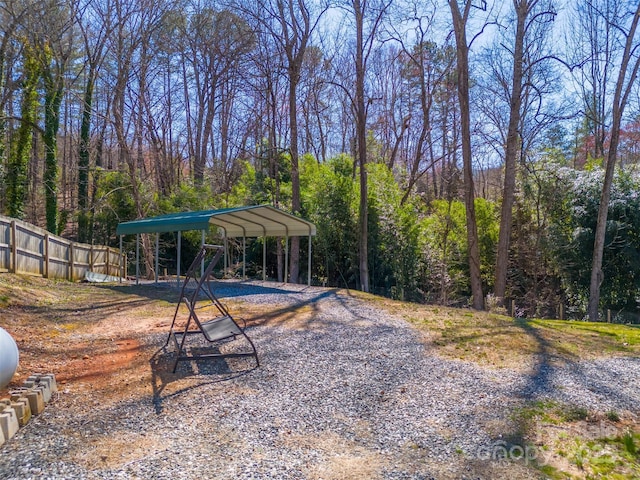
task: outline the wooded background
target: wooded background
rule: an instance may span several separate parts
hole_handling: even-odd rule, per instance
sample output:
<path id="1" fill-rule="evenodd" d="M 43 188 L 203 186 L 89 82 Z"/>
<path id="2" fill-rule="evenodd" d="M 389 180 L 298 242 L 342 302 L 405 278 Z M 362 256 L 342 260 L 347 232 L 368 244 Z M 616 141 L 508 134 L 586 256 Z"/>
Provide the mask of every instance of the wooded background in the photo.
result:
<path id="1" fill-rule="evenodd" d="M 640 286 L 639 113 L 638 69 L 640 65 L 640 6 L 627 0 L 514 0 L 510 1 L 308 0 L 209 1 L 205 0 L 18 0 L 0 2 L 0 211 L 80 242 L 116 246 L 115 229 L 118 222 L 170 212 L 269 203 L 317 223 L 312 274 L 314 283 L 360 289 L 413 301 L 496 309 L 516 303 L 518 316 L 557 316 L 561 306 L 568 317 L 598 319 L 610 308 L 620 322 L 636 318 Z M 290 279 L 306 278 L 306 238 L 290 241 Z M 268 275 L 282 279 L 284 241 L 272 240 Z M 162 268 L 175 269 L 175 237 L 162 235 Z M 148 274 L 153 275 L 152 240 L 142 236 Z M 200 234 L 186 235 L 186 248 L 196 249 Z"/>

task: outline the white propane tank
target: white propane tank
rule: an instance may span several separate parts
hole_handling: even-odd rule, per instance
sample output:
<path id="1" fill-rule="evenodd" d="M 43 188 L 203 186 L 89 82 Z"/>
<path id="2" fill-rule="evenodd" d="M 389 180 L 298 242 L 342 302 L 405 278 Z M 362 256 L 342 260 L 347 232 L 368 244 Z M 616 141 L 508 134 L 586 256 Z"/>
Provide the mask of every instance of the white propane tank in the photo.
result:
<path id="1" fill-rule="evenodd" d="M 0 388 L 4 387 L 10 382 L 18 367 L 19 354 L 16 342 L 7 331 L 0 327 Z"/>

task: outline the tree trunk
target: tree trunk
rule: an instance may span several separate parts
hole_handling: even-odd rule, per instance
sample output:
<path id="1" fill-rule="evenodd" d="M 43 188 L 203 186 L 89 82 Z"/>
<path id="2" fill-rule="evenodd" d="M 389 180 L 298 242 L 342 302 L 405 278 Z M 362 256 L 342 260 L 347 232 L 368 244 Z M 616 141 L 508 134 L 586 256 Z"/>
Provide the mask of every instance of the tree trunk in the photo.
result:
<path id="1" fill-rule="evenodd" d="M 508 269 L 509 265 L 509 253 L 515 192 L 516 162 L 520 141 L 519 129 L 521 114 L 523 71 L 525 23 L 530 10 L 529 0 L 514 0 L 514 6 L 517 17 L 515 44 L 513 54 L 513 71 L 510 104 L 510 112 L 505 149 L 504 179 L 496 265 L 494 293 L 501 302 L 505 295 Z"/>
<path id="2" fill-rule="evenodd" d="M 360 0 L 354 0 L 353 4 L 356 24 L 356 47 L 355 66 L 356 74 L 355 97 L 357 153 L 357 163 L 360 169 L 359 234 L 359 261 L 360 289 L 365 292 L 369 292 L 368 243 L 368 192 L 367 171 L 366 167 L 367 159 L 366 132 L 366 109 L 364 95 L 365 69 L 364 58 L 364 12 Z"/>
<path id="3" fill-rule="evenodd" d="M 88 213 L 89 197 L 89 176 L 90 154 L 89 148 L 90 136 L 91 113 L 92 109 L 94 84 L 93 79 L 93 65 L 90 65 L 87 81 L 85 87 L 83 107 L 80 132 L 78 164 L 78 207 L 79 211 L 78 224 L 78 241 L 85 243 L 90 240 L 89 211 Z"/>
<path id="4" fill-rule="evenodd" d="M 297 88 L 299 76 L 299 66 L 294 67 L 290 67 L 289 92 L 289 106 L 291 145 L 290 144 L 291 162 L 292 202 L 292 212 L 297 215 L 300 211 L 301 207 L 299 166 L 298 137 L 297 106 Z M 291 282 L 298 283 L 299 273 L 300 251 L 300 238 L 296 236 L 291 238 L 290 244 L 289 271 L 289 277 Z"/>
<path id="5" fill-rule="evenodd" d="M 460 107 L 461 136 L 463 163 L 463 172 L 465 187 L 465 198 L 467 233 L 470 280 L 473 308 L 479 310 L 484 309 L 484 302 L 481 279 L 479 247 L 474 201 L 475 197 L 473 174 L 470 123 L 469 76 L 468 54 L 469 50 L 466 38 L 466 23 L 471 5 L 469 0 L 465 6 L 464 17 L 458 7 L 457 0 L 448 0 L 452 14 L 456 41 L 458 84 L 458 95 Z"/>
<path id="6" fill-rule="evenodd" d="M 45 128 L 43 139 L 45 146 L 45 167 L 43 177 L 43 182 L 45 190 L 45 205 L 47 230 L 55 234 L 59 234 L 57 222 L 58 163 L 57 154 L 57 136 L 59 128 L 60 112 L 61 103 L 63 92 L 63 85 L 58 79 L 52 78 L 54 73 L 48 72 L 45 76 Z"/>

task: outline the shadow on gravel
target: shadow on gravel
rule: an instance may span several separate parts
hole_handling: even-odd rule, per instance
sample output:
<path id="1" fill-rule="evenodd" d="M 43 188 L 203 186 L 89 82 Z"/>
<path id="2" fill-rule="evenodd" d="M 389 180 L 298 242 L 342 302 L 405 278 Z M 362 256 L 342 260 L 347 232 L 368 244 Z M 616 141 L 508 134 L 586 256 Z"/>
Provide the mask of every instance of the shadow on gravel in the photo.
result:
<path id="1" fill-rule="evenodd" d="M 554 357 L 551 352 L 551 347 L 547 339 L 544 338 L 537 329 L 531 326 L 526 319 L 516 319 L 515 323 L 530 337 L 534 339 L 539 348 L 537 361 L 529 377 L 529 380 L 521 392 L 522 397 L 526 399 L 533 400 L 537 396 L 550 391 L 553 387 L 551 378 L 553 370 L 553 365 Z"/>
<path id="2" fill-rule="evenodd" d="M 135 295 L 153 300 L 164 300 L 173 303 L 177 302 L 180 290 L 179 289 L 174 282 L 160 282 L 157 284 L 151 283 L 138 285 L 132 284 L 115 284 L 95 285 L 96 288 L 102 288 L 112 290 L 124 295 Z"/>
<path id="3" fill-rule="evenodd" d="M 274 325 L 293 326 L 297 328 L 316 328 L 327 326 L 327 319 L 320 319 L 320 315 L 319 301 L 329 298 L 338 299 L 340 297 L 336 295 L 337 289 L 330 289 L 311 297 L 303 298 L 298 298 L 287 295 L 280 300 L 274 299 L 274 304 L 280 304 L 285 303 L 281 300 L 287 300 L 289 304 L 283 307 L 273 308 L 269 312 L 262 311 L 258 313 L 246 316 L 239 315 L 245 319 L 249 325 Z M 226 298 L 228 297 L 222 296 L 219 298 Z"/>
<path id="4" fill-rule="evenodd" d="M 600 377 L 596 378 L 587 371 L 580 361 L 573 360 L 569 355 L 555 353 L 553 345 L 541 334 L 539 329 L 535 328 L 525 319 L 517 319 L 516 323 L 530 338 L 534 339 L 539 348 L 537 358 L 537 362 L 529 376 L 528 380 L 521 390 L 520 395 L 525 401 L 534 401 L 547 394 L 562 395 L 562 391 L 558 391 L 558 386 L 554 384 L 554 376 L 560 371 L 566 372 L 570 379 L 585 390 L 606 398 L 613 399 L 622 405 L 634 405 L 638 400 L 625 393 L 623 386 L 624 382 L 619 380 L 619 374 L 604 364 L 600 366 Z"/>
<path id="5" fill-rule="evenodd" d="M 535 362 L 530 373 L 526 377 L 526 381 L 519 391 L 514 392 L 518 398 L 522 401 L 521 406 L 532 405 L 538 398 L 553 390 L 553 363 L 555 358 L 548 340 L 543 337 L 537 329 L 533 327 L 523 318 L 517 318 L 514 322 L 526 335 L 534 340 L 538 348 Z M 491 458 L 510 458 L 503 452 L 519 452 L 529 448 L 530 443 L 528 439 L 532 433 L 533 424 L 526 418 L 521 418 L 516 414 L 512 417 L 514 421 L 513 430 L 501 432 L 499 436 L 495 437 L 490 448 Z M 535 458 L 531 459 L 527 458 L 527 464 L 530 460 L 535 468 Z"/>
<path id="6" fill-rule="evenodd" d="M 605 398 L 613 399 L 622 405 L 633 405 L 638 401 L 623 391 L 623 382 L 618 379 L 619 375 L 609 367 L 602 365 L 600 369 L 601 376 L 596 378 L 588 373 L 580 362 L 573 360 L 566 355 L 561 355 L 554 353 L 552 345 L 541 335 L 539 330 L 531 325 L 524 319 L 518 319 L 516 324 L 529 336 L 535 340 L 539 348 L 538 360 L 525 385 L 520 392 L 521 397 L 527 401 L 534 401 L 547 394 L 562 395 L 562 391 L 558 391 L 558 387 L 554 383 L 554 375 L 561 370 L 566 372 L 572 380 L 585 390 Z"/>
<path id="7" fill-rule="evenodd" d="M 172 372 L 176 353 L 164 346 L 156 351 L 150 359 L 151 380 L 153 392 L 153 403 L 156 414 L 161 414 L 163 410 L 163 404 L 167 399 L 178 396 L 206 385 L 228 381 L 245 375 L 258 368 L 253 360 L 219 358 L 215 359 L 185 361 L 179 362 L 175 373 Z M 184 380 L 190 377 L 201 377 L 199 382 L 169 393 L 164 392 L 170 384 Z M 212 353 L 212 347 L 196 347 L 191 349 L 191 354 L 206 353 Z"/>
<path id="8" fill-rule="evenodd" d="M 260 295 L 265 295 L 286 296 L 288 299 L 292 296 L 308 293 L 309 288 L 298 284 L 288 284 L 276 283 L 272 286 L 265 285 L 264 281 L 261 285 L 251 281 L 212 281 L 216 294 L 220 298 L 229 298 L 241 296 Z"/>

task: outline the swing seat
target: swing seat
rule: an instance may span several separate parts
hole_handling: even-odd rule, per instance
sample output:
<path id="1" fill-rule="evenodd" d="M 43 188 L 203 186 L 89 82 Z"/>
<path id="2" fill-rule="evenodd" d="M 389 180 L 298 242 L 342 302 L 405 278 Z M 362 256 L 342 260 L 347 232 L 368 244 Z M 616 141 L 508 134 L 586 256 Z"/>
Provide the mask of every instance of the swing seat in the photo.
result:
<path id="1" fill-rule="evenodd" d="M 209 342 L 213 342 L 230 338 L 234 338 L 237 336 L 242 334 L 242 330 L 240 328 L 230 316 L 221 316 L 205 322 L 201 325 L 203 334 Z"/>

